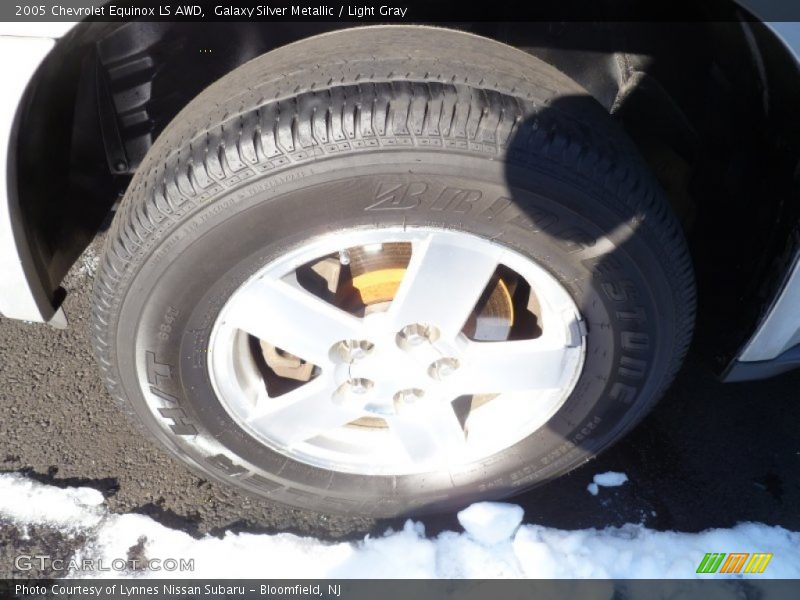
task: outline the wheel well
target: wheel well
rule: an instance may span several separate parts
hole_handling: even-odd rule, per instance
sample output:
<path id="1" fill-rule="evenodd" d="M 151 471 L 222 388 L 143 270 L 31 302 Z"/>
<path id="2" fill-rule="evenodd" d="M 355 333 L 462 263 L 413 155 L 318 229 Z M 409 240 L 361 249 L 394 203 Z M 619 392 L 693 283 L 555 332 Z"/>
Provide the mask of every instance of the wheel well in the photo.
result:
<path id="1" fill-rule="evenodd" d="M 765 25 L 732 21 L 724 23 L 651 24 L 631 23 L 461 23 L 452 26 L 489 37 L 529 52 L 556 66 L 586 88 L 627 130 L 662 183 L 689 236 L 700 291 L 699 342 L 723 367 L 751 332 L 759 316 L 775 292 L 798 244 L 798 207 L 789 201 L 796 186 L 800 124 L 793 112 L 800 96 L 800 79 L 793 59 Z M 206 86 L 251 58 L 296 40 L 344 26 L 340 24 L 203 23 L 83 23 L 63 38 L 36 74 L 24 103 L 17 146 L 20 205 L 49 289 L 55 293 L 64 274 L 95 234 L 108 223 L 109 212 L 157 135 L 181 109 Z"/>

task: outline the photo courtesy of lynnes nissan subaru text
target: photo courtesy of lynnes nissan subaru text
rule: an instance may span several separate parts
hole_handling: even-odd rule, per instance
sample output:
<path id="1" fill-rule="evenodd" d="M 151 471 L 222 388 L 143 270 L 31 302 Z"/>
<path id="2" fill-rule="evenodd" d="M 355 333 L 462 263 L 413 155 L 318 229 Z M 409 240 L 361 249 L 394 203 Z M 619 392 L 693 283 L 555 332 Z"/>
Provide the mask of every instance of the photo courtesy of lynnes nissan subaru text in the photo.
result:
<path id="1" fill-rule="evenodd" d="M 100 373 L 113 399 L 139 428 L 204 476 L 286 504 L 333 513 L 387 516 L 443 510 L 480 499 L 504 498 L 556 478 L 587 461 L 631 430 L 668 388 L 690 348 L 727 382 L 760 379 L 800 366 L 800 118 L 800 25 L 759 14 L 758 0 L 719 2 L 714 16 L 671 23 L 612 21 L 408 23 L 374 25 L 339 21 L 107 22 L 0 24 L 0 139 L 0 313 L 6 318 L 69 327 L 59 283 L 97 233 L 107 236 L 95 283 L 90 331 Z"/>

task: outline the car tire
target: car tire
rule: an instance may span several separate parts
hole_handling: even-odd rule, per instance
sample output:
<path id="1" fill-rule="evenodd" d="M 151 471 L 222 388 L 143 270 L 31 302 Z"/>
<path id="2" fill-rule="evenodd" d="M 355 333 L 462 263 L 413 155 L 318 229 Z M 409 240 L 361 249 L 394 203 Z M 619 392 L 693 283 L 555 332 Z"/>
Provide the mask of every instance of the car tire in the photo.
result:
<path id="1" fill-rule="evenodd" d="M 695 304 L 693 273 L 685 239 L 662 191 L 620 126 L 580 86 L 544 62 L 508 46 L 460 32 L 422 27 L 389 26 L 345 30 L 297 42 L 248 62 L 200 93 L 165 129 L 138 168 L 113 223 L 95 284 L 92 341 L 109 393 L 142 429 L 202 475 L 269 499 L 317 511 L 382 517 L 447 509 L 485 498 L 504 498 L 550 480 L 587 461 L 630 429 L 666 390 L 681 364 L 691 338 Z M 480 460 L 413 473 L 327 468 L 266 444 L 234 418 L 214 385 L 209 356 L 216 322 L 230 298 L 262 269 L 309 241 L 326 236 L 388 231 L 438 231 L 488 244 L 529 260 L 565 289 L 580 314 L 575 344 L 582 348 L 579 369 L 558 409 L 529 435 Z"/>

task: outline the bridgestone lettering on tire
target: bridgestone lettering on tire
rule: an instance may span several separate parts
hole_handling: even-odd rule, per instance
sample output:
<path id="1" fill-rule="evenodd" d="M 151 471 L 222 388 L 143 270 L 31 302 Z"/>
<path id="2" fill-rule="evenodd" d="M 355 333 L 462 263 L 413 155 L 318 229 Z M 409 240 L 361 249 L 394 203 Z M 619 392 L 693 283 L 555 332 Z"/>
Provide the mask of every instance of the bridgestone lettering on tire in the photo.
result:
<path id="1" fill-rule="evenodd" d="M 387 516 L 455 507 L 482 498 L 503 498 L 550 480 L 585 462 L 628 431 L 667 389 L 684 357 L 694 325 L 694 283 L 684 237 L 657 183 L 613 119 L 573 81 L 538 59 L 496 42 L 454 31 L 402 26 L 345 30 L 294 43 L 243 65 L 198 95 L 160 135 L 133 179 L 111 229 L 95 288 L 93 318 L 94 349 L 111 395 L 142 429 L 203 475 L 283 503 L 326 512 Z M 382 234 L 394 253 L 429 239 L 475 252 L 502 252 L 504 269 L 539 273 L 558 299 L 563 289 L 565 345 L 563 380 L 567 392 L 530 432 L 509 422 L 508 436 L 519 430 L 522 439 L 503 438 L 505 426 L 492 433 L 499 450 L 472 462 L 455 457 L 440 466 L 434 453 L 415 463 L 388 458 L 371 472 L 363 456 L 340 468 L 331 462 L 338 454 L 281 445 L 283 430 L 249 428 L 245 423 L 247 407 L 228 400 L 209 354 L 230 300 L 256 278 L 295 254 L 310 257 L 317 239 L 374 240 L 384 249 Z M 438 344 L 435 324 L 417 322 L 399 332 L 394 352 L 411 351 L 410 338 Z M 266 355 L 304 373 L 304 386 L 327 374 L 275 346 L 262 346 Z M 331 362 L 372 351 L 369 340 L 345 340 L 331 348 Z M 447 356 L 430 362 L 431 385 L 458 369 L 465 358 Z M 359 394 L 381 384 L 360 376 L 336 393 Z M 347 249 L 324 259 L 332 269 L 350 268 Z M 411 386 L 396 393 L 396 402 L 416 402 L 425 391 Z M 475 271 L 458 265 L 441 277 L 451 285 Z M 398 271 L 387 270 L 372 295 L 390 303 L 380 295 Z M 518 302 L 504 279 L 497 299 Z M 233 337 L 240 342 L 262 352 L 254 338 Z M 507 304 L 504 313 L 520 319 L 518 307 Z M 498 319 L 501 337 L 514 330 Z M 547 331 L 553 320 L 531 325 Z M 458 344 L 469 344 L 466 325 Z"/>

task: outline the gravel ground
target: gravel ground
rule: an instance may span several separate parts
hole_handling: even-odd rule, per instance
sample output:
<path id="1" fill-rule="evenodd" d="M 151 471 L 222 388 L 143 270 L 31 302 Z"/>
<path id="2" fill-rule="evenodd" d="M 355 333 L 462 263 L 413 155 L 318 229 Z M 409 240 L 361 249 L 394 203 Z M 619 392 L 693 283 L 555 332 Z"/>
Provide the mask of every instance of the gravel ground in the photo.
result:
<path id="1" fill-rule="evenodd" d="M 743 521 L 756 521 L 800 531 L 800 372 L 767 381 L 722 386 L 691 357 L 670 393 L 635 431 L 605 454 L 558 481 L 516 498 L 526 511 L 526 522 L 570 529 L 642 522 L 651 528 L 696 531 L 712 527 L 728 527 Z M 101 240 L 92 245 L 66 278 L 68 329 L 61 332 L 45 326 L 0 319 L 0 405 L 4 406 L 0 427 L 0 471 L 24 471 L 39 480 L 58 485 L 88 485 L 106 494 L 111 511 L 144 513 L 165 524 L 197 535 L 236 531 L 269 532 L 287 531 L 330 539 L 356 539 L 368 533 L 379 534 L 398 523 L 324 515 L 260 501 L 195 476 L 164 451 L 131 431 L 118 430 L 116 410 L 99 379 L 87 336 L 91 287 Z M 11 572 L 11 557 L 21 552 L 65 550 L 63 538 L 48 530 L 22 532 L 8 525 L 0 528 L 0 578 Z M 594 474 L 610 470 L 625 472 L 631 481 L 618 488 L 602 488 L 596 497 L 585 491 Z M 454 514 L 423 519 L 431 534 L 444 529 L 459 529 Z"/>

